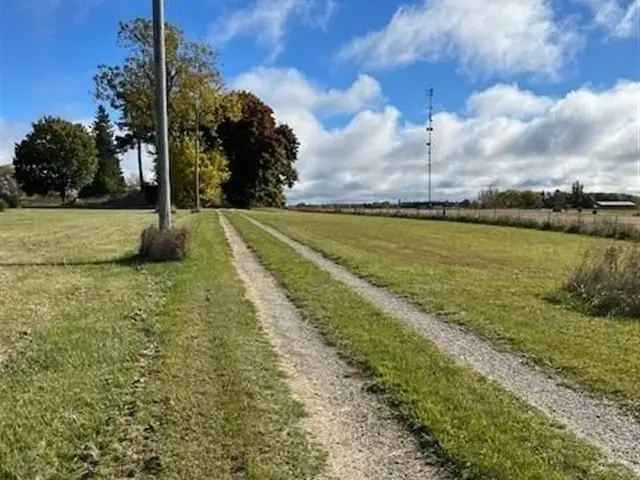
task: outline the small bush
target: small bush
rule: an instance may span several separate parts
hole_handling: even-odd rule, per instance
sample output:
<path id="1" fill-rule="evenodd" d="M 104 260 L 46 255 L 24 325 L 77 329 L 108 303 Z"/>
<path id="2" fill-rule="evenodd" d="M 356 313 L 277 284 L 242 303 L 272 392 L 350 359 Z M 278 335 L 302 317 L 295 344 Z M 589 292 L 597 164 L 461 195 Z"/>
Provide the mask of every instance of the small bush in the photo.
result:
<path id="1" fill-rule="evenodd" d="M 2 199 L 0 197 L 0 212 L 3 212 L 6 208 L 7 210 L 8 206 L 6 202 Z"/>
<path id="2" fill-rule="evenodd" d="M 188 250 L 189 232 L 186 228 L 174 228 L 163 231 L 154 226 L 150 226 L 142 232 L 139 253 L 140 257 L 145 260 L 154 262 L 171 261 L 177 261 L 185 258 Z"/>
<path id="3" fill-rule="evenodd" d="M 586 306 L 588 311 L 596 315 L 634 317 L 640 319 L 640 247 L 629 247 L 611 246 L 603 253 L 587 252 L 581 265 L 572 272 L 569 279 L 564 288 L 570 295 Z"/>
<path id="4" fill-rule="evenodd" d="M 14 193 L 9 193 L 11 194 L 0 195 L 0 200 L 4 201 L 5 207 L 6 208 L 19 208 L 20 206 L 20 197 L 19 195 Z"/>

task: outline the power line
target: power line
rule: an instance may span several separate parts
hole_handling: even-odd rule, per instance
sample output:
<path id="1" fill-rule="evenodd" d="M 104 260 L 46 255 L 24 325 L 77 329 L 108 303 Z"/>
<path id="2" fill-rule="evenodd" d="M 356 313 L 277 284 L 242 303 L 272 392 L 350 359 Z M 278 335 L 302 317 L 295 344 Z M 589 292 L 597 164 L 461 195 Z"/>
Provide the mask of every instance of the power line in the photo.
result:
<path id="1" fill-rule="evenodd" d="M 426 132 L 427 130 L 427 141 L 428 163 L 428 204 L 431 209 L 432 206 L 432 156 L 433 134 L 434 130 L 433 123 L 433 105 L 434 89 L 430 88 L 428 91 L 428 118 Z"/>

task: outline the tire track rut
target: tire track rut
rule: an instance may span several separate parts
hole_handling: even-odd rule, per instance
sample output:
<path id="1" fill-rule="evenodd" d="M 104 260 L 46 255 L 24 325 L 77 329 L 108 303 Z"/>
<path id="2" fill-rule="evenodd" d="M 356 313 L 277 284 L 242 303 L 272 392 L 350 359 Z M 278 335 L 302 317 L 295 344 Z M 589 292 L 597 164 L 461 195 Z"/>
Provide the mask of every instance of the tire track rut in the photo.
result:
<path id="1" fill-rule="evenodd" d="M 558 375 L 549 374 L 517 354 L 497 350 L 487 341 L 462 328 L 423 312 L 407 301 L 383 288 L 375 286 L 307 246 L 288 237 L 277 230 L 250 217 L 244 216 L 251 223 L 292 248 L 300 255 L 328 273 L 334 278 L 355 291 L 382 311 L 408 325 L 433 342 L 444 352 L 483 375 L 493 380 L 528 404 L 538 408 L 554 420 L 566 426 L 580 437 L 601 449 L 610 460 L 621 463 L 640 475 L 640 422 L 617 406 L 614 402 L 592 396 L 568 385 L 567 381 Z"/>
<path id="2" fill-rule="evenodd" d="M 357 370 L 338 357 L 336 351 L 326 344 L 319 333 L 303 319 L 271 274 L 267 272 L 224 216 L 220 213 L 220 221 L 231 249 L 237 271 L 246 288 L 248 297 L 256 307 L 259 318 L 278 354 L 294 396 L 303 403 L 307 416 L 304 421 L 305 427 L 328 454 L 327 469 L 321 478 L 329 480 L 406 479 L 444 480 L 450 477 L 442 468 L 429 464 L 414 436 L 401 425 L 390 408 L 373 394 L 366 391 L 366 383 Z"/>

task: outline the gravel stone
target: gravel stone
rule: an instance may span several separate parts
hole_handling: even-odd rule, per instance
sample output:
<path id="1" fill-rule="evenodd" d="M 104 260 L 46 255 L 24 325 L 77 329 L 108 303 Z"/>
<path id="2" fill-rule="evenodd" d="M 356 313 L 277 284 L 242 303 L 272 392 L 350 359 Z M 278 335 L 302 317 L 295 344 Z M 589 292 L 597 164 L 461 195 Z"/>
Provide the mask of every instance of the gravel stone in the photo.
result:
<path id="1" fill-rule="evenodd" d="M 433 342 L 443 351 L 457 360 L 496 382 L 519 398 L 542 411 L 554 420 L 566 426 L 580 437 L 601 449 L 608 459 L 625 465 L 636 473 L 640 475 L 640 422 L 611 401 L 590 395 L 560 376 L 541 369 L 517 354 L 496 350 L 489 342 L 462 328 L 419 310 L 409 302 L 385 289 L 373 285 L 310 248 L 249 217 L 245 217 L 252 223 L 292 248 L 299 254 L 330 274 L 335 279 L 348 286 L 385 313 L 404 322 Z"/>
<path id="2" fill-rule="evenodd" d="M 415 437 L 401 425 L 390 408 L 377 397 L 366 390 L 366 383 L 358 371 L 339 358 L 335 350 L 326 344 L 319 333 L 303 319 L 271 274 L 266 271 L 221 213 L 220 221 L 230 245 L 237 271 L 246 288 L 248 297 L 256 307 L 259 318 L 281 360 L 282 367 L 295 397 L 304 404 L 305 412 L 304 426 L 328 454 L 327 468 L 321 479 L 332 480 L 399 479 L 449 479 L 444 469 L 431 464 L 421 451 Z"/>

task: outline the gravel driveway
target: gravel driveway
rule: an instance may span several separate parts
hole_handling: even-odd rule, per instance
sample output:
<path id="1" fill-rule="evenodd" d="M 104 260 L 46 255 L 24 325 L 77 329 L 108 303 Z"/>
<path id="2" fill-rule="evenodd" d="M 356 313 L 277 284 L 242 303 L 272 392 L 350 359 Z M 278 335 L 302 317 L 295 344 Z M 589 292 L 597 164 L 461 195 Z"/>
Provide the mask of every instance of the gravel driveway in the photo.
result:
<path id="1" fill-rule="evenodd" d="M 390 408 L 374 395 L 366 391 L 366 384 L 357 371 L 340 359 L 334 350 L 325 343 L 319 333 L 301 318 L 295 307 L 288 299 L 271 274 L 264 269 L 227 220 L 220 214 L 220 221 L 232 251 L 237 271 L 246 288 L 248 297 L 256 307 L 259 318 L 281 360 L 282 367 L 295 397 L 303 403 L 306 412 L 305 427 L 328 454 L 327 470 L 322 478 L 334 480 L 397 479 L 449 479 L 444 470 L 428 463 L 413 435 L 398 422 Z"/>
<path id="2" fill-rule="evenodd" d="M 259 222 L 252 218 L 246 217 L 252 223 L 291 247 L 299 254 L 330 274 L 337 280 L 348 286 L 384 312 L 406 323 L 437 345 L 442 351 L 494 381 L 527 403 L 541 410 L 553 419 L 565 425 L 581 437 L 600 448 L 611 460 L 622 463 L 640 475 L 640 424 L 636 418 L 624 412 L 611 402 L 593 397 L 575 387 L 570 389 L 565 379 L 545 372 L 516 354 L 496 350 L 490 343 L 463 329 L 421 311 L 407 301 L 383 288 L 377 287 L 357 276 L 308 247 Z"/>

